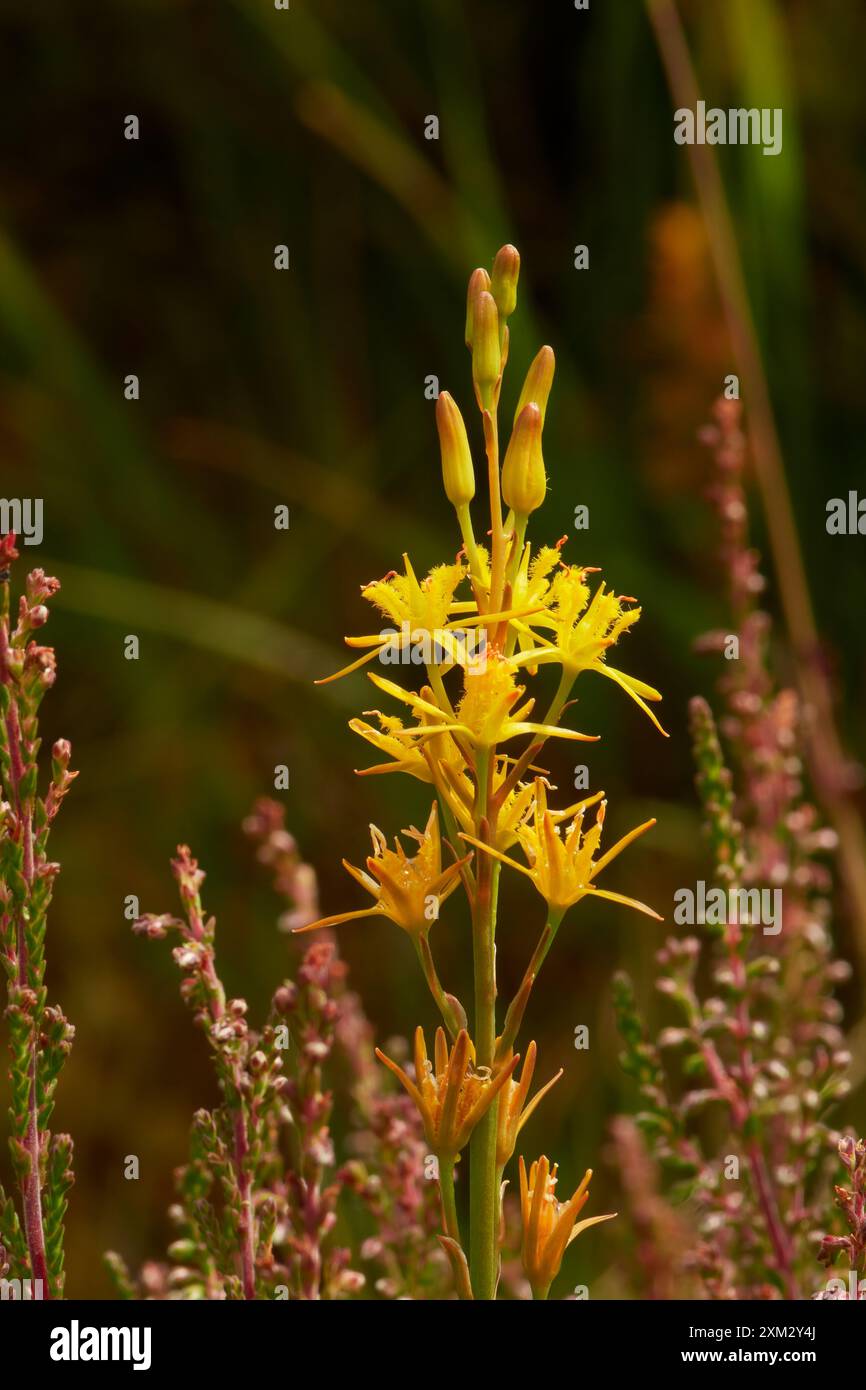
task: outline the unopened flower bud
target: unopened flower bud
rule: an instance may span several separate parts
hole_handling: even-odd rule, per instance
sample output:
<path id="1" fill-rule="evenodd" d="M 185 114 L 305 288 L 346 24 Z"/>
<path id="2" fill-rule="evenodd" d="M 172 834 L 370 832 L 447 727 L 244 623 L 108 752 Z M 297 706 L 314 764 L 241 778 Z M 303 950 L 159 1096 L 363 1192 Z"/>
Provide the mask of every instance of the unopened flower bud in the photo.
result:
<path id="1" fill-rule="evenodd" d="M 474 326 L 474 306 L 475 300 L 479 293 L 490 290 L 491 282 L 488 272 L 482 268 L 478 268 L 470 276 L 467 295 L 467 307 L 465 337 L 466 346 L 471 350 L 473 342 Z"/>
<path id="2" fill-rule="evenodd" d="M 499 378 L 501 367 L 501 359 L 498 310 L 492 295 L 486 291 L 482 291 L 475 298 L 473 308 L 472 349 L 472 373 L 477 395 L 482 408 L 491 408 L 491 395 Z"/>
<path id="3" fill-rule="evenodd" d="M 542 424 L 541 411 L 536 403 L 531 402 L 524 407 L 515 423 L 504 460 L 502 472 L 502 495 L 506 504 L 516 515 L 527 516 L 543 504 L 547 483 L 542 454 Z"/>
<path id="4" fill-rule="evenodd" d="M 459 407 L 448 392 L 444 391 L 439 394 L 436 405 L 436 421 L 440 445 L 443 480 L 446 494 L 453 507 L 458 508 L 471 502 L 475 493 L 475 483 L 473 463 L 465 425 Z"/>
<path id="5" fill-rule="evenodd" d="M 65 738 L 61 738 L 55 741 L 52 750 L 52 758 L 54 762 L 60 764 L 62 768 L 68 767 L 72 752 L 70 741 Z"/>
<path id="6" fill-rule="evenodd" d="M 297 1005 L 298 991 L 293 982 L 287 982 L 279 987 L 275 993 L 273 1001 L 275 1010 L 280 1014 L 290 1013 Z"/>
<path id="7" fill-rule="evenodd" d="M 507 244 L 498 251 L 494 260 L 490 288 L 502 320 L 506 320 L 515 311 L 517 298 L 517 287 L 520 265 L 520 255 L 513 245 Z"/>
<path id="8" fill-rule="evenodd" d="M 520 414 L 527 404 L 534 402 L 540 409 L 542 428 L 545 421 L 547 403 L 553 380 L 555 365 L 554 351 L 548 346 L 542 346 L 529 368 L 514 416 L 515 424 Z"/>

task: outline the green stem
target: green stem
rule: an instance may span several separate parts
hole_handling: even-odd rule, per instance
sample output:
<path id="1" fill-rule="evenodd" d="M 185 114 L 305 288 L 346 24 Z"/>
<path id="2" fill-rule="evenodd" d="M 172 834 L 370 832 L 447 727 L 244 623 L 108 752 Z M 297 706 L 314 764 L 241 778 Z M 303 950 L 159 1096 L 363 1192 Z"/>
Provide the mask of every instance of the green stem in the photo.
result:
<path id="1" fill-rule="evenodd" d="M 463 1024 L 439 980 L 428 939 L 424 937 L 413 937 L 414 943 L 421 968 L 433 998 L 452 1037 L 456 1038 Z"/>
<path id="2" fill-rule="evenodd" d="M 471 579 L 480 584 L 481 574 L 481 564 L 474 533 L 469 505 L 465 504 L 456 508 L 457 515 L 466 554 L 469 561 Z"/>
<path id="3" fill-rule="evenodd" d="M 442 1215 L 444 1231 L 448 1236 L 460 1245 L 461 1241 L 456 1202 L 455 1181 L 454 1182 L 455 1162 L 454 1158 L 442 1157 L 439 1164 L 439 1183 L 442 1208 Z"/>
<path id="4" fill-rule="evenodd" d="M 477 1125 L 470 1140 L 470 1262 L 471 1280 L 476 1299 L 491 1300 L 495 1297 L 497 1229 L 496 1153 L 497 1143 L 497 1107 L 494 1103 Z M 492 922 L 489 904 L 489 870 L 479 873 L 478 895 L 479 909 L 474 926 L 475 1002 L 475 1037 L 477 1061 L 480 1066 L 492 1067 L 495 1045 L 495 991 L 493 961 Z"/>
<path id="5" fill-rule="evenodd" d="M 526 970 L 521 985 L 507 1011 L 502 1033 L 497 1050 L 497 1059 L 501 1060 L 507 1056 L 512 1049 L 521 1025 L 532 987 L 552 944 L 564 915 L 564 910 L 550 908 L 545 925 Z"/>
<path id="6" fill-rule="evenodd" d="M 477 1125 L 470 1140 L 470 1266 L 472 1287 L 476 1299 L 488 1301 L 495 1299 L 497 1276 L 498 1201 L 496 1179 L 497 1107 L 494 1103 Z M 480 1067 L 493 1068 L 496 1037 L 495 1003 L 496 991 L 494 946 L 497 875 L 493 870 L 493 861 L 488 854 L 478 857 L 477 888 L 473 909 L 473 943 L 476 1064 Z M 489 839 L 490 833 L 487 817 L 491 763 L 489 750 L 479 750 L 477 764 L 477 790 L 476 821 L 479 839 Z"/>
<path id="7" fill-rule="evenodd" d="M 546 736 L 537 736 L 528 746 L 517 760 L 508 775 L 499 788 L 496 794 L 496 808 L 502 805 L 546 742 Z M 564 668 L 557 690 L 544 718 L 544 723 L 550 725 L 557 724 L 575 681 L 575 676 Z"/>

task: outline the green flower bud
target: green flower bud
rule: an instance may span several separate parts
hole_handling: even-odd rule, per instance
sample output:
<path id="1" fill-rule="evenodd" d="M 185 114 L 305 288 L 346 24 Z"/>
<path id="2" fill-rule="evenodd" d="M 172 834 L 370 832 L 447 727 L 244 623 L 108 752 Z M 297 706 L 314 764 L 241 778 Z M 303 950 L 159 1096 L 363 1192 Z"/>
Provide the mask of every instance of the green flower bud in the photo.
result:
<path id="1" fill-rule="evenodd" d="M 522 410 L 515 423 L 503 463 L 501 484 L 503 498 L 506 504 L 517 516 L 527 516 L 543 504 L 547 483 L 542 453 L 542 420 L 540 408 L 535 402 L 529 402 Z"/>
<path id="2" fill-rule="evenodd" d="M 472 373 L 477 395 L 482 408 L 490 408 L 492 403 L 492 393 L 499 379 L 501 368 L 500 331 L 498 310 L 492 295 L 487 291 L 481 291 L 475 298 L 473 306 L 472 347 Z"/>
<path id="3" fill-rule="evenodd" d="M 463 417 L 456 403 L 447 391 L 442 391 L 437 399 L 435 413 L 440 445 L 443 478 L 446 495 L 456 509 L 471 502 L 475 493 L 475 482 L 473 462 Z"/>
<path id="4" fill-rule="evenodd" d="M 513 245 L 507 244 L 498 251 L 493 264 L 490 289 L 496 303 L 501 319 L 505 320 L 515 311 L 517 298 L 517 287 L 520 265 L 520 255 Z"/>
<path id="5" fill-rule="evenodd" d="M 548 346 L 543 346 L 534 359 L 528 371 L 515 412 L 514 419 L 515 424 L 524 407 L 531 402 L 537 404 L 540 409 L 542 428 L 545 420 L 547 403 L 553 380 L 555 365 L 554 351 Z"/>
<path id="6" fill-rule="evenodd" d="M 465 335 L 466 346 L 471 349 L 473 341 L 474 321 L 474 303 L 477 295 L 483 291 L 489 291 L 491 286 L 490 276 L 487 271 L 482 268 L 477 268 L 472 274 L 469 280 L 467 296 L 467 309 Z"/>

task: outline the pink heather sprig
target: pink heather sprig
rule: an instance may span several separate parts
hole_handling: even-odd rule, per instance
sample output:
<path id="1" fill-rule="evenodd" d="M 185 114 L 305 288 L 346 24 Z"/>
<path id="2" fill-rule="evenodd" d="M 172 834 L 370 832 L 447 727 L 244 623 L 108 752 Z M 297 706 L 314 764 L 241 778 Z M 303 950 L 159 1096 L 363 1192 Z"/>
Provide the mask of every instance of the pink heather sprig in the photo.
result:
<path id="1" fill-rule="evenodd" d="M 60 586 L 39 568 L 28 574 L 12 627 L 10 589 L 11 568 L 18 557 L 13 534 L 0 537 L 0 820 L 0 952 L 6 976 L 10 1057 L 10 1146 L 12 1165 L 19 1191 L 21 1212 L 0 1186 L 0 1277 L 38 1281 L 32 1291 L 33 1297 L 62 1298 L 64 1286 L 64 1220 L 72 1174 L 72 1142 L 67 1134 L 51 1135 L 49 1127 L 59 1077 L 75 1033 L 60 1009 L 47 1003 L 45 946 L 47 914 L 60 866 L 47 857 L 50 828 L 77 772 L 70 771 L 71 745 L 59 739 L 52 749 L 51 778 L 44 797 L 39 795 L 39 707 L 57 672 L 53 649 L 37 644 L 33 636 L 48 620 L 48 603 Z"/>
<path id="2" fill-rule="evenodd" d="M 174 932 L 181 938 L 172 955 L 183 974 L 180 992 L 209 1039 L 223 1103 L 213 1112 L 199 1111 L 192 1130 L 192 1163 L 180 1173 L 183 1232 L 170 1253 L 186 1263 L 172 1272 L 172 1287 L 186 1289 L 186 1296 L 222 1297 L 252 1299 L 261 1296 L 261 1269 L 269 1263 L 273 1221 L 271 1208 L 261 1202 L 261 1173 L 271 1163 L 270 1141 L 286 1085 L 282 1055 L 274 1048 L 272 1029 L 257 1037 L 246 1022 L 247 1004 L 242 998 L 228 999 L 215 965 L 215 919 L 205 914 L 200 896 L 205 875 L 186 846 L 180 846 L 172 864 L 186 918 L 147 914 L 134 923 L 134 931 L 155 940 Z"/>
<path id="3" fill-rule="evenodd" d="M 688 1253 L 696 1244 L 694 1231 L 688 1220 L 689 1208 L 673 1206 L 663 1193 L 659 1167 L 649 1153 L 645 1136 L 629 1116 L 617 1116 L 611 1124 L 613 1158 L 627 1198 L 636 1244 L 635 1256 L 641 1282 L 636 1291 L 640 1298 L 662 1301 L 686 1297 L 695 1298 L 699 1293 L 695 1279 L 688 1269 Z"/>
<path id="4" fill-rule="evenodd" d="M 278 921 L 280 930 L 290 932 L 314 921 L 319 917 L 318 887 L 315 869 L 303 861 L 294 838 L 284 825 L 284 809 L 271 798 L 262 797 L 257 800 L 250 814 L 243 822 L 243 830 L 257 845 L 257 860 L 270 871 L 275 892 L 287 900 L 287 908 Z"/>
<path id="5" fill-rule="evenodd" d="M 727 767 L 709 704 L 695 698 L 690 711 L 698 787 L 713 858 L 713 878 L 723 889 L 781 889 L 781 931 L 771 936 L 735 920 L 705 929 L 706 937 L 669 938 L 658 957 L 662 972 L 656 985 L 678 1015 L 653 1044 L 637 1015 L 628 983 L 618 981 L 616 1001 L 626 1047 L 625 1066 L 638 1079 L 647 1109 L 638 1118 L 680 1196 L 690 1192 L 701 1214 L 699 1236 L 687 1258 L 711 1298 L 799 1297 L 813 1285 L 813 1236 L 826 1210 L 827 1111 L 845 1092 L 848 1061 L 834 988 L 851 973 L 846 963 L 834 960 L 829 932 L 831 875 L 821 856 L 833 847 L 834 837 L 820 826 L 814 807 L 804 798 L 799 703 L 793 691 L 776 689 L 769 665 L 769 618 L 756 607 L 764 582 L 747 538 L 747 512 L 742 480 L 745 448 L 737 402 L 719 402 L 704 439 L 715 451 L 716 472 L 711 492 L 722 530 L 721 562 L 733 619 L 730 631 L 711 634 L 698 644 L 703 651 L 722 652 L 733 635 L 740 645 L 737 659 L 726 661 L 719 685 L 726 703 L 721 727 L 733 755 L 736 778 Z M 699 1116 L 710 1106 L 725 1118 L 710 1149 Z M 738 1157 L 743 1171 L 734 1181 L 725 1168 L 729 1155 Z"/>
<path id="6" fill-rule="evenodd" d="M 297 1073 L 292 1076 L 296 1095 L 307 1095 L 307 1109 L 323 1123 L 326 1111 L 320 1110 L 321 1080 L 326 1069 L 351 1111 L 346 1144 L 348 1159 L 341 1164 L 327 1189 L 331 1207 L 317 1199 L 321 1219 L 315 1231 L 321 1236 L 328 1217 L 344 1197 L 355 1194 L 374 1221 L 375 1232 L 363 1239 L 351 1262 L 366 1269 L 366 1285 L 383 1298 L 445 1296 L 451 1284 L 447 1264 L 435 1239 L 440 1217 L 436 1184 L 425 1177 L 427 1149 L 418 1112 L 404 1092 L 395 1090 L 387 1073 L 373 1061 L 373 1031 L 357 995 L 346 987 L 346 971 L 331 933 L 323 934 L 321 942 L 307 951 L 298 972 L 299 986 L 316 987 L 319 1010 L 325 1017 L 317 1028 L 309 1028 L 310 1003 L 290 989 L 288 999 L 278 991 L 274 1002 L 299 1020 L 307 1016 L 307 1027 L 298 1028 Z M 258 846 L 257 859 L 271 870 L 275 891 L 288 902 L 279 924 L 282 930 L 303 925 L 319 916 L 316 872 L 302 860 L 295 841 L 284 825 L 284 809 L 271 798 L 259 799 L 243 828 Z M 293 1185 L 295 1230 L 303 1231 L 303 1193 L 322 1189 L 314 1180 L 315 1163 L 325 1154 L 331 1159 L 330 1135 L 323 1144 L 313 1125 L 309 1134 L 297 1135 L 301 1158 Z M 298 1257 L 309 1272 L 330 1260 L 332 1266 L 346 1264 L 342 1251 L 338 1260 L 318 1251 L 309 1228 L 297 1248 Z"/>
<path id="7" fill-rule="evenodd" d="M 339 1008 L 338 998 L 347 968 L 337 957 L 333 942 L 319 941 L 307 950 L 297 973 L 297 983 L 287 982 L 275 993 L 274 1008 L 291 1029 L 291 1059 L 286 1091 L 286 1132 L 289 1161 L 281 1187 L 286 1211 L 281 1253 L 282 1273 L 294 1297 L 315 1300 L 359 1292 L 365 1281 L 361 1273 L 350 1268 L 350 1251 L 334 1241 L 338 1204 L 344 1183 L 337 1172 L 330 1122 L 333 1109 L 333 1094 L 324 1077 L 333 1052 Z"/>
<path id="8" fill-rule="evenodd" d="M 822 1239 L 817 1258 L 829 1269 L 841 1254 L 845 1256 L 849 1269 L 855 1272 L 854 1284 L 856 1289 L 854 1296 L 858 1301 L 866 1301 L 866 1141 L 847 1134 L 838 1141 L 838 1153 L 848 1178 L 849 1186 L 836 1185 L 835 1190 L 836 1204 L 843 1216 L 849 1232 L 844 1236 L 827 1235 Z M 849 1290 L 835 1295 L 843 1299 L 851 1296 Z"/>
<path id="9" fill-rule="evenodd" d="M 366 1265 L 377 1293 L 391 1297 L 444 1295 L 449 1288 L 447 1266 L 432 1236 L 438 1219 L 436 1186 L 424 1178 L 425 1149 L 418 1116 L 405 1097 L 392 1094 L 358 1042 L 372 1031 L 355 996 L 345 988 L 346 969 L 331 938 L 317 941 L 305 953 L 293 978 L 275 991 L 269 1020 L 258 1035 L 248 1028 L 244 1000 L 227 1000 L 215 966 L 215 922 L 201 907 L 203 873 L 184 846 L 173 863 L 186 916 L 145 915 L 134 926 L 138 933 L 158 940 L 172 931 L 181 937 L 173 956 L 184 974 L 181 991 L 212 1045 L 223 1101 L 214 1112 L 198 1111 L 193 1124 L 190 1161 L 177 1175 L 178 1198 L 170 1213 L 175 1232 L 167 1262 L 148 1262 L 134 1281 L 117 1253 L 105 1257 L 121 1295 L 162 1299 L 283 1298 L 314 1300 L 353 1297 L 367 1284 Z M 245 831 L 260 844 L 259 859 L 270 868 L 294 922 L 316 913 L 316 879 L 283 826 L 283 810 L 274 802 L 261 800 L 245 823 Z M 341 1207 L 355 1199 L 378 1221 L 375 1234 L 360 1238 L 355 1252 L 335 1238 Z M 353 1109 L 345 1158 L 339 1162 L 330 1128 L 336 1083 Z"/>

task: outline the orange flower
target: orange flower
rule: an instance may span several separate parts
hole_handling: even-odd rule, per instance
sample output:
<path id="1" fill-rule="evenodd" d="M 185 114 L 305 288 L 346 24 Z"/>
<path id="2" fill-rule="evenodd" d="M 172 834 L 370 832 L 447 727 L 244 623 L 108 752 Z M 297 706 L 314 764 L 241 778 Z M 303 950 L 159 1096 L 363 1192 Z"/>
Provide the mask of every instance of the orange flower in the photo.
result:
<path id="1" fill-rule="evenodd" d="M 563 1073 L 562 1069 L 538 1091 L 527 1106 L 526 1102 L 534 1071 L 537 1052 L 536 1044 L 533 1040 L 528 1046 L 520 1080 L 510 1079 L 505 1087 L 499 1104 L 497 1118 L 497 1169 L 503 1169 L 513 1154 L 519 1133 L 546 1094 L 556 1083 Z"/>
<path id="2" fill-rule="evenodd" d="M 376 1055 L 398 1078 L 416 1105 L 421 1116 L 428 1145 L 442 1163 L 453 1162 L 468 1141 L 473 1130 L 511 1076 L 519 1060 L 516 1056 L 496 1072 L 474 1066 L 475 1049 L 465 1029 L 461 1029 L 449 1054 L 444 1030 L 440 1027 L 435 1034 L 434 1065 L 429 1063 L 422 1027 L 417 1027 L 415 1035 L 415 1080 L 377 1048 Z"/>
<path id="3" fill-rule="evenodd" d="M 516 834 L 528 861 L 528 867 L 519 863 L 469 834 L 461 831 L 461 838 L 530 878 L 558 921 L 567 909 L 587 896 L 606 899 L 633 908 L 659 920 L 658 914 L 642 902 L 611 891 L 597 888 L 594 879 L 625 847 L 656 823 L 652 819 L 631 830 L 604 854 L 597 857 L 607 803 L 602 800 L 598 807 L 594 824 L 585 831 L 583 827 L 584 812 L 590 801 L 579 806 L 570 826 L 561 835 L 558 821 L 562 817 L 548 811 L 546 783 L 539 777 L 535 783 L 534 816 L 517 827 Z"/>
<path id="4" fill-rule="evenodd" d="M 421 848 L 414 857 L 407 856 L 399 841 L 395 837 L 395 850 L 388 849 L 384 836 L 374 825 L 370 829 L 375 853 L 366 860 L 368 874 L 343 860 L 344 867 L 376 900 L 372 907 L 353 910 L 323 918 L 294 930 L 304 932 L 374 915 L 384 915 L 414 938 L 425 938 L 437 917 L 440 905 L 456 889 L 462 866 L 467 862 L 468 856 L 443 869 L 438 818 L 438 804 L 434 802 L 423 834 L 412 827 L 402 833 L 417 839 Z"/>
<path id="5" fill-rule="evenodd" d="M 564 1204 L 556 1200 L 557 1165 L 550 1166 L 548 1159 L 543 1156 L 532 1164 L 528 1179 L 522 1155 L 519 1162 L 521 1207 L 523 1230 L 521 1259 L 535 1298 L 545 1299 L 551 1284 L 559 1271 L 566 1248 L 581 1232 L 592 1226 L 613 1218 L 617 1213 L 601 1215 L 577 1222 L 577 1217 L 588 1199 L 592 1170 L 588 1169 L 571 1199 Z"/>

